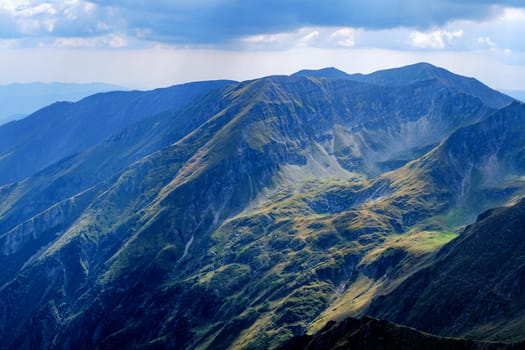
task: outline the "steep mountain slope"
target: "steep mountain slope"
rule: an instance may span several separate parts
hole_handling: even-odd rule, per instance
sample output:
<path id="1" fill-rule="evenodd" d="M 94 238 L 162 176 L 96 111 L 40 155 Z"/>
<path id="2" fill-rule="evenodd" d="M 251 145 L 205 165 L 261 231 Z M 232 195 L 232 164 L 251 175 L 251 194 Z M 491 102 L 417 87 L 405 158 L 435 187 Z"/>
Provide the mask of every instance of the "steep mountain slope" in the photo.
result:
<path id="1" fill-rule="evenodd" d="M 220 110 L 222 105 L 230 103 L 228 99 L 221 99 L 223 92 L 229 90 L 227 85 L 224 89 L 212 90 L 207 95 L 200 96 L 199 100 L 178 111 L 162 113 L 139 121 L 117 132 L 98 144 L 89 148 L 84 152 L 68 157 L 24 180 L 16 183 L 0 187 L 0 191 L 2 220 L 0 222 L 0 229 L 4 231 L 60 201 L 66 199 L 118 174 L 127 166 L 145 156 L 161 149 L 182 138 L 199 126 L 213 114 Z"/>
<path id="2" fill-rule="evenodd" d="M 480 122 L 458 130 L 429 153 L 397 170 L 380 176 L 373 183 L 373 187 L 381 186 L 380 195 L 367 203 L 358 212 L 357 218 L 374 218 L 365 223 L 369 232 L 380 232 L 381 224 L 391 223 L 392 227 L 382 230 L 389 234 L 367 251 L 359 264 L 366 278 L 360 279 L 352 286 L 319 317 L 315 329 L 334 318 L 340 320 L 347 316 L 360 315 L 370 312 L 367 308 L 371 300 L 378 295 L 388 294 L 418 269 L 432 262 L 432 255 L 425 257 L 425 251 L 439 246 L 456 235 L 450 231 L 473 221 L 478 213 L 494 206 L 513 202 L 525 195 L 523 163 L 521 154 L 525 144 L 524 131 L 525 105 L 516 103 L 497 112 Z M 500 328 L 513 327 L 511 321 L 507 325 L 501 324 Z M 432 282 L 432 276 L 428 275 L 427 282 Z M 393 299 L 392 305 L 400 299 Z M 415 322 L 410 326 L 419 327 Z M 402 320 L 392 319 L 398 323 Z M 387 279 L 379 280 L 386 275 Z"/>
<path id="3" fill-rule="evenodd" d="M 156 115 L 162 112 L 178 110 L 203 94 L 231 83 L 230 81 L 211 81 L 185 84 L 146 92 L 113 92 L 94 95 L 75 103 L 61 102 L 41 109 L 25 119 L 0 126 L 0 184 L 5 184 L 23 179 L 62 159 L 95 145 L 114 133 L 142 119 Z"/>
<path id="4" fill-rule="evenodd" d="M 455 215 L 462 224 L 474 221 L 477 214 L 491 207 L 504 204 L 510 199 L 523 196 L 523 176 L 525 169 L 524 157 L 525 147 L 525 104 L 516 102 L 502 109 L 478 123 L 459 129 L 440 145 L 426 155 L 395 173 L 384 175 L 398 185 L 412 188 L 412 195 L 416 196 L 417 191 L 426 195 L 425 199 L 436 204 L 439 198 L 446 201 L 448 206 L 455 208 L 455 212 L 450 214 L 449 219 L 453 221 Z"/>
<path id="5" fill-rule="evenodd" d="M 314 335 L 297 336 L 281 346 L 278 350 L 320 350 L 324 349 L 341 350 L 345 349 L 388 350 L 437 349 L 462 350 L 521 349 L 525 344 L 486 343 L 452 338 L 443 338 L 428 334 L 406 327 L 401 326 L 385 321 L 365 317 L 361 319 L 353 319 L 349 318 L 339 323 L 333 322 L 328 323 L 324 328 Z"/>
<path id="6" fill-rule="evenodd" d="M 196 103 L 178 113 L 166 113 L 142 121 L 119 132 L 98 145 L 80 154 L 67 158 L 29 178 L 15 184 L 0 187 L 1 213 L 0 229 L 3 234 L 0 238 L 4 253 L 0 260 L 5 268 L 0 274 L 0 282 L 12 277 L 12 273 L 21 267 L 27 259 L 58 238 L 65 228 L 72 224 L 89 205 L 97 193 L 103 193 L 118 179 L 117 175 L 133 162 L 180 139 L 197 127 L 215 110 L 220 110 L 222 102 L 228 104 L 230 100 L 223 101 L 217 98 L 218 92 L 213 92 L 201 100 L 202 104 Z M 169 160 L 162 165 L 169 170 Z"/>
<path id="7" fill-rule="evenodd" d="M 513 206 L 491 210 L 481 214 L 476 223 L 468 227 L 462 235 L 441 249 L 434 263 L 410 277 L 390 294 L 374 301 L 369 312 L 375 315 L 440 334 L 468 336 L 479 339 L 488 339 L 508 342 L 525 339 L 523 331 L 525 322 L 525 292 L 524 285 L 525 263 L 523 257 L 525 241 L 525 200 L 521 200 Z"/>
<path id="8" fill-rule="evenodd" d="M 290 77 L 269 77 L 227 86 L 210 92 L 182 110 L 140 120 L 83 152 L 63 160 L 18 183 L 1 187 L 0 247 L 3 270 L 0 275 L 0 336 L 3 348 L 111 348 L 141 346 L 180 348 L 268 348 L 321 322 L 334 310 L 359 313 L 368 305 L 356 295 L 363 289 L 385 294 L 434 258 L 435 250 L 457 235 L 435 218 L 458 208 L 458 198 L 470 198 L 481 186 L 465 187 L 464 197 L 459 190 L 470 172 L 450 165 L 452 155 L 479 145 L 475 136 L 464 145 L 453 140 L 465 129 L 482 130 L 485 124 L 496 130 L 489 143 L 472 162 L 471 169 L 482 166 L 495 147 L 503 151 L 496 163 L 504 166 L 525 144 L 511 132 L 524 115 L 522 105 L 516 104 L 496 113 L 477 97 L 460 92 L 435 79 L 387 87 L 347 80 L 298 76 Z M 444 189 L 441 174 L 433 171 L 432 163 L 458 172 Z M 519 193 L 519 189 L 505 193 L 497 200 L 506 201 Z M 521 167 L 512 174 L 521 176 Z"/>
<path id="9" fill-rule="evenodd" d="M 523 122 L 525 107 L 520 104 L 515 104 L 470 127 L 458 130 L 445 142 L 421 158 L 396 171 L 384 175 L 372 181 L 359 181 L 315 180 L 279 193 L 259 203 L 223 224 L 211 237 L 219 244 L 212 250 L 216 260 L 251 266 L 263 266 L 271 261 L 271 271 L 264 271 L 255 290 L 245 290 L 242 295 L 248 295 L 252 307 L 263 307 L 269 296 L 282 293 L 270 306 L 282 313 L 280 318 L 259 317 L 250 330 L 250 337 L 273 332 L 279 334 L 301 332 L 310 320 L 324 324 L 327 320 L 364 312 L 370 299 L 389 290 L 432 257 L 432 251 L 456 235 L 451 229 L 469 222 L 471 213 L 498 203 L 503 203 L 524 194 L 523 170 L 516 166 L 511 172 L 508 164 L 520 165 L 516 157 L 525 145 Z M 488 177 L 494 169 L 505 169 L 509 176 Z M 456 142 L 458 138 L 466 141 L 459 148 Z M 480 140 L 485 140 L 487 147 L 479 147 Z M 260 338 L 254 338 L 252 342 L 265 342 Z M 466 132 L 472 137 L 461 137 Z M 262 261 L 253 257 L 265 257 Z M 243 335 L 244 342 L 249 335 Z"/>

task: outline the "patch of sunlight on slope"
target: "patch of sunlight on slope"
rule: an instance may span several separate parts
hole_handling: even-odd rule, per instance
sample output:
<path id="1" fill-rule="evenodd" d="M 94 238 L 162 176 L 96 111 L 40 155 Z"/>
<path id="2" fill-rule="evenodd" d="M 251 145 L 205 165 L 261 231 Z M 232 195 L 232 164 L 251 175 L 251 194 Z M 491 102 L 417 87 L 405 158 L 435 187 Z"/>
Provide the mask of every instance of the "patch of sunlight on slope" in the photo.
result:
<path id="1" fill-rule="evenodd" d="M 230 349 L 235 350 L 239 350 L 244 349 L 254 341 L 260 334 L 265 332 L 267 327 L 272 323 L 272 313 L 265 313 L 255 322 L 247 329 L 241 332 L 239 336 L 231 346 Z"/>
<path id="2" fill-rule="evenodd" d="M 338 298 L 313 322 L 307 332 L 312 334 L 318 331 L 330 320 L 340 321 L 350 316 L 361 316 L 373 299 L 377 296 L 383 294 L 393 286 L 402 282 L 411 273 L 404 273 L 402 278 L 398 278 L 393 280 L 386 279 L 374 280 L 362 274 L 350 285 L 342 295 Z M 458 236 L 458 233 L 450 231 L 433 231 L 413 229 L 405 234 L 393 234 L 385 237 L 385 241 L 380 245 L 374 249 L 370 250 L 362 259 L 360 264 L 365 265 L 372 263 L 377 259 L 388 249 L 400 249 L 405 251 L 412 257 L 416 257 L 436 252 L 443 246 Z M 410 266 L 410 262 L 406 268 L 413 271 L 417 270 L 420 265 L 417 259 L 415 265 Z"/>
<path id="3" fill-rule="evenodd" d="M 369 184 L 362 175 L 354 173 L 349 173 L 343 178 L 331 176 L 321 177 L 316 177 L 310 174 L 305 174 L 298 166 L 296 175 L 289 172 L 292 166 L 286 165 L 277 176 L 275 182 L 283 184 L 269 188 L 265 188 L 247 205 L 245 209 L 230 221 L 236 218 L 250 216 L 257 214 L 272 214 L 289 219 L 291 214 L 295 218 L 298 216 L 307 216 L 313 219 L 327 216 L 324 214 L 315 215 L 305 201 L 312 200 L 323 196 L 329 193 L 357 193 L 360 189 L 364 188 Z"/>
<path id="4" fill-rule="evenodd" d="M 340 321 L 346 318 L 350 315 L 358 315 L 366 308 L 377 293 L 383 282 L 371 279 L 362 274 L 360 274 L 356 281 L 338 298 L 313 322 L 308 330 L 308 334 L 313 334 L 325 326 L 327 322 L 333 320 Z"/>
<path id="5" fill-rule="evenodd" d="M 384 243 L 366 254 L 362 260 L 362 263 L 370 263 L 376 259 L 386 250 L 390 248 L 401 249 L 413 255 L 421 255 L 426 253 L 430 253 L 437 250 L 447 243 L 458 236 L 458 233 L 450 231 L 420 231 L 416 229 L 413 229 L 405 234 L 392 234 L 386 237 Z"/>

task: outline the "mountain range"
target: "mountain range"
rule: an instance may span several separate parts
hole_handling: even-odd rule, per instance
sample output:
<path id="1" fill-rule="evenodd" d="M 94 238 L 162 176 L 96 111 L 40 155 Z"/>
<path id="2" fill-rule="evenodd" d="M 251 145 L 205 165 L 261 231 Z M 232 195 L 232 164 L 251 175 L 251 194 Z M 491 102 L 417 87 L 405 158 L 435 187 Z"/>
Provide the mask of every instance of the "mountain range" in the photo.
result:
<path id="1" fill-rule="evenodd" d="M 525 105 L 476 81 L 425 63 L 367 74 L 347 74 L 334 68 L 301 71 L 289 76 L 271 76 L 243 82 L 225 81 L 198 82 L 145 92 L 113 92 L 93 95 L 75 103 L 55 103 L 20 121 L 0 126 L 0 340 L 5 349 L 171 348 L 182 349 L 263 349 L 280 347 L 295 335 L 305 347 L 305 334 L 326 334 L 334 320 L 358 329 L 380 329 L 369 333 L 388 338 L 400 331 L 413 341 L 413 349 L 422 344 L 448 344 L 456 336 L 458 348 L 481 348 L 490 342 L 507 344 L 525 342 L 523 306 L 523 213 L 525 190 Z M 366 342 L 362 335 L 344 341 Z M 362 321 L 343 321 L 356 316 Z"/>

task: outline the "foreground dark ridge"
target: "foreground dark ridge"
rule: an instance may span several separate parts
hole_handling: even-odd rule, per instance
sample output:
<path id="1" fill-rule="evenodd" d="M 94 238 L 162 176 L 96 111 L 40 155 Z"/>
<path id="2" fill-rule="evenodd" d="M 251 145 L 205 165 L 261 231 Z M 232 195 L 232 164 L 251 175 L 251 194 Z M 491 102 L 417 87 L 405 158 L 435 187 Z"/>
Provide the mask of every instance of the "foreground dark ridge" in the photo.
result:
<path id="1" fill-rule="evenodd" d="M 377 317 L 384 318 L 434 333 L 469 337 L 477 339 L 490 339 L 498 341 L 511 341 L 524 338 L 525 280 L 525 258 L 523 254 L 525 250 L 525 198 L 512 206 L 489 210 L 480 215 L 475 223 L 467 227 L 461 236 L 444 246 L 436 256 L 432 264 L 416 273 L 388 295 L 377 298 L 369 311 Z"/>
<path id="2" fill-rule="evenodd" d="M 415 350 L 419 349 L 432 350 L 516 350 L 525 348 L 525 343 L 509 344 L 483 342 L 454 338 L 441 337 L 422 332 L 415 329 L 401 326 L 387 321 L 365 317 L 361 319 L 348 318 L 340 322 L 330 322 L 321 330 L 315 334 L 294 337 L 278 348 L 278 350 L 344 350 L 348 349 L 357 350 Z"/>

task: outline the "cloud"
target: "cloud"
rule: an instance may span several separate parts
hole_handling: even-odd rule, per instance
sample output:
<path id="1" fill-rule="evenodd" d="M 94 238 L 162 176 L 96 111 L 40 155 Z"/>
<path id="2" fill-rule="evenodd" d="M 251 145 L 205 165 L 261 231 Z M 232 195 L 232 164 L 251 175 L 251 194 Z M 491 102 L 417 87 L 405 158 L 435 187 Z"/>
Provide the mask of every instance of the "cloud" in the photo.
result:
<path id="1" fill-rule="evenodd" d="M 356 29 L 346 27 L 342 28 L 338 27 L 304 27 L 292 32 L 288 32 L 272 34 L 263 34 L 248 36 L 240 39 L 243 45 L 243 49 L 252 50 L 285 50 L 293 48 L 304 48 L 304 47 L 329 49 L 330 48 L 346 48 L 355 46 L 355 37 Z"/>
<path id="2" fill-rule="evenodd" d="M 429 32 L 421 32 L 417 31 L 411 33 L 409 37 L 412 45 L 418 48 L 445 49 L 449 45 L 454 44 L 454 40 L 463 36 L 464 32 L 462 29 L 453 32 L 442 30 L 436 30 Z"/>
<path id="3" fill-rule="evenodd" d="M 332 33 L 329 38 L 332 41 L 336 42 L 337 45 L 345 47 L 351 47 L 355 45 L 355 29 L 351 28 L 341 28 Z"/>
<path id="4" fill-rule="evenodd" d="M 306 44 L 314 40 L 318 37 L 319 37 L 319 31 L 315 30 L 313 31 L 312 31 L 303 37 L 301 41 Z"/>
<path id="5" fill-rule="evenodd" d="M 495 48 L 497 46 L 495 42 L 488 36 L 484 36 L 486 37 L 478 37 L 477 40 L 478 43 L 481 44 L 485 45 L 491 48 Z"/>
<path id="6" fill-rule="evenodd" d="M 415 0 L 400 0 L 396 1 L 376 0 L 359 1 L 349 0 L 333 0 L 329 1 L 311 0 L 162 0 L 155 1 L 135 0 L 1 0 L 0 5 L 0 37 L 6 38 L 43 37 L 101 37 L 114 33 L 124 34 L 129 38 L 133 37 L 138 40 L 167 43 L 182 46 L 227 46 L 240 41 L 251 40 L 258 37 L 264 41 L 274 35 L 297 32 L 304 28 L 320 27 L 325 28 L 358 28 L 366 30 L 382 30 L 402 27 L 415 29 L 420 33 L 425 33 L 431 28 L 441 27 L 454 20 L 483 21 L 500 16 L 519 20 L 525 11 L 525 4 L 520 0 L 468 0 L 460 2 L 456 0 L 437 0 L 430 2 Z M 356 42 L 355 32 L 346 30 L 337 34 L 339 38 L 336 42 L 342 46 L 353 46 Z M 505 9 L 513 6 L 512 10 Z"/>
<path id="7" fill-rule="evenodd" d="M 496 87 L 520 89 L 525 78 L 525 41 L 522 37 L 525 32 L 525 2 L 521 0 L 435 0 L 431 1 L 403 0 L 180 0 L 0 0 L 0 78 L 4 83 L 15 81 L 91 81 L 98 80 L 136 87 L 151 88 L 186 81 L 223 78 L 248 79 L 270 74 L 288 74 L 300 69 L 334 66 L 350 72 L 364 72 L 422 61 L 428 61 L 489 82 Z"/>
<path id="8" fill-rule="evenodd" d="M 304 27 L 340 27 L 363 28 L 370 30 L 388 29 L 402 26 L 424 29 L 443 25 L 450 21 L 459 19 L 482 20 L 496 16 L 502 12 L 502 6 L 506 4 L 518 4 L 516 0 L 490 1 L 464 1 L 459 4 L 454 0 L 437 0 L 430 3 L 418 0 L 405 0 L 393 1 L 375 0 L 361 1 L 335 0 L 322 2 L 318 0 L 227 0 L 209 1 L 203 0 L 192 3 L 185 1 L 161 1 L 151 5 L 147 2 L 130 0 L 108 1 L 94 0 L 100 7 L 111 8 L 125 18 L 129 28 L 138 29 L 151 28 L 149 40 L 170 41 L 180 44 L 209 44 L 224 43 L 247 36 L 292 32 Z"/>
<path id="9" fill-rule="evenodd" d="M 504 20 L 514 22 L 521 22 L 525 21 L 525 9 L 519 8 L 505 8 L 502 15 L 499 17 Z"/>
<path id="10" fill-rule="evenodd" d="M 123 21 L 118 19 L 110 9 L 98 6 L 92 2 L 85 0 L 67 0 L 63 1 L 53 0 L 44 1 L 40 0 L 1 0 L 0 5 L 0 38 L 19 38 L 23 39 L 33 37 L 45 38 L 50 37 L 76 37 L 81 36 L 85 37 L 103 35 L 115 30 Z"/>
<path id="11" fill-rule="evenodd" d="M 125 35 L 113 34 L 109 34 L 101 36 L 93 37 L 65 37 L 57 38 L 52 42 L 50 46 L 56 47 L 73 48 L 90 48 L 101 47 L 120 48 L 127 47 L 129 42 L 127 37 Z"/>

